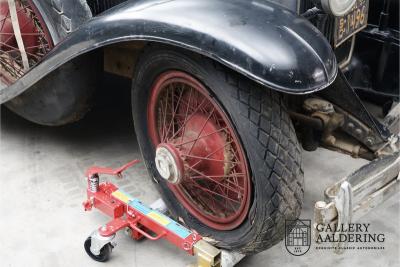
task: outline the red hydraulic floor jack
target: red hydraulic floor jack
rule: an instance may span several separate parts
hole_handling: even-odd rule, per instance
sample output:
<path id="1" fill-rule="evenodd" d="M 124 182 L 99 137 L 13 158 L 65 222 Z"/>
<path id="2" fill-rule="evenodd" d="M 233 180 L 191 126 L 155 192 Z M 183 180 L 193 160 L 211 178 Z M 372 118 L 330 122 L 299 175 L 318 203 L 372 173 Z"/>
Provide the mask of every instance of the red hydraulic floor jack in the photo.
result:
<path id="1" fill-rule="evenodd" d="M 133 239 L 138 240 L 145 238 L 155 241 L 163 238 L 189 254 L 197 257 L 197 265 L 203 267 L 221 267 L 221 251 L 203 240 L 202 236 L 194 231 L 190 230 L 168 217 L 158 210 L 150 208 L 109 182 L 104 182 L 100 183 L 100 174 L 113 175 L 113 176 L 122 177 L 122 172 L 138 163 L 138 160 L 134 160 L 117 169 L 113 169 L 100 167 L 91 167 L 86 173 L 87 180 L 88 184 L 87 189 L 87 199 L 83 204 L 85 211 L 96 208 L 112 218 L 112 220 L 92 233 L 85 241 L 84 247 L 88 255 L 93 259 L 97 261 L 103 262 L 108 260 L 112 251 L 115 246 L 114 238 L 118 231 L 125 230 Z"/>

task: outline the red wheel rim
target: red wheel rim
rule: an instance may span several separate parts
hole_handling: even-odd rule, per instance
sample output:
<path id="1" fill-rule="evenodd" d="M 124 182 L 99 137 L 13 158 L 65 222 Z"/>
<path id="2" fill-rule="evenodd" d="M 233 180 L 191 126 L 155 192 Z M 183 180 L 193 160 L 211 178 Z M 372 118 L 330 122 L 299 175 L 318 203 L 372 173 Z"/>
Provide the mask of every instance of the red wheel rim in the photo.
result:
<path id="1" fill-rule="evenodd" d="M 249 173 L 247 160 L 243 149 L 235 130 L 223 109 L 210 95 L 205 87 L 198 81 L 188 74 L 178 71 L 170 71 L 160 75 L 153 85 L 149 101 L 147 114 L 149 134 L 154 147 L 170 148 L 173 158 L 180 158 L 177 169 L 183 169 L 182 179 L 177 183 L 168 183 L 169 188 L 184 207 L 201 222 L 210 227 L 219 230 L 232 230 L 241 224 L 248 214 L 251 198 L 251 181 Z"/>
<path id="2" fill-rule="evenodd" d="M 42 57 L 50 51 L 53 45 L 49 32 L 42 18 L 32 2 L 29 0 L 17 0 L 16 3 L 18 20 L 23 41 L 28 58 L 29 63 L 29 67 L 31 67 L 38 63 Z M 24 70 L 22 62 L 22 57 L 16 41 L 11 21 L 8 3 L 7 1 L 1 1 L 0 4 L 0 80 L 8 86 L 24 75 L 26 71 Z"/>

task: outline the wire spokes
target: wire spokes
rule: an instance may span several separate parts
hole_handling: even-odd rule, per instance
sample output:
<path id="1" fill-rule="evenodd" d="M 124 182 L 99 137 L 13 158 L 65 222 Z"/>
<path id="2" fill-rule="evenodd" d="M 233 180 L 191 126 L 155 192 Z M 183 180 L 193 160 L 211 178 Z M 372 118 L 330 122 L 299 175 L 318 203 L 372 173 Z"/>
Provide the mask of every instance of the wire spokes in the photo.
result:
<path id="1" fill-rule="evenodd" d="M 235 135 L 234 130 L 219 106 L 208 97 L 191 82 L 186 82 L 180 79 L 174 79 L 163 85 L 157 98 L 156 111 L 156 125 L 160 143 L 173 145 L 179 153 L 179 157 L 185 162 L 185 171 L 183 180 L 177 185 L 173 186 L 178 195 L 182 197 L 184 201 L 208 218 L 218 221 L 228 221 L 240 215 L 249 197 L 249 176 L 247 172 L 246 164 L 240 144 Z"/>
<path id="2" fill-rule="evenodd" d="M 46 26 L 41 17 L 32 7 L 31 1 L 25 0 L 16 0 L 17 12 L 21 35 L 26 53 L 28 58 L 28 63 L 30 68 L 36 65 L 52 48 L 52 40 L 48 33 Z M 26 70 L 24 70 L 21 53 L 16 41 L 15 35 L 13 29 L 11 18 L 7 1 L 0 2 L 0 78 L 3 83 L 10 85 L 25 74 Z"/>

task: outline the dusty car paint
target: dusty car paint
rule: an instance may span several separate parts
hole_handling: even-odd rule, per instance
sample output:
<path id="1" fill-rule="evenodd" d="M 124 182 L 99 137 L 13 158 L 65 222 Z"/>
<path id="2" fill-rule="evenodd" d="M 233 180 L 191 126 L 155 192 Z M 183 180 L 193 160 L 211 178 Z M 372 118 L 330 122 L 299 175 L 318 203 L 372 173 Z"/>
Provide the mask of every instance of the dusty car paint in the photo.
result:
<path id="1" fill-rule="evenodd" d="M 153 0 L 145 0 L 124 3 L 90 20 L 59 43 L 43 61 L 14 84 L 0 91 L 0 104 L 5 102 L 20 94 L 54 70 L 74 58 L 91 50 L 114 43 L 136 40 L 155 41 L 185 48 L 212 58 L 262 84 L 279 91 L 295 94 L 305 94 L 324 89 L 333 82 L 337 74 L 337 65 L 333 51 L 323 35 L 310 23 L 305 19 L 279 5 L 264 1 L 251 1 L 235 0 L 231 1 L 215 0 L 190 1 L 184 0 L 167 1 Z"/>

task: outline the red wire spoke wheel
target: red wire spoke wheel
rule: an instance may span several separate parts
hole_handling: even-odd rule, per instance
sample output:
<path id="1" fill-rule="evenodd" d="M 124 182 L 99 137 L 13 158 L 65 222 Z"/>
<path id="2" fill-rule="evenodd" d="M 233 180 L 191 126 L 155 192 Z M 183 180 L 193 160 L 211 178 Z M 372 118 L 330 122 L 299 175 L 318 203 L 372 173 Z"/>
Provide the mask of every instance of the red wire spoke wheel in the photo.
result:
<path id="1" fill-rule="evenodd" d="M 301 152 L 294 128 L 286 111 L 284 98 L 279 94 L 254 82 L 207 58 L 184 50 L 163 45 L 150 44 L 144 48 L 136 65 L 132 90 L 132 107 L 136 136 L 146 165 L 150 175 L 154 180 L 163 199 L 174 217 L 206 237 L 218 247 L 243 253 L 249 255 L 262 251 L 281 241 L 284 237 L 286 220 L 295 220 L 300 215 L 303 195 L 303 172 L 301 168 Z"/>
<path id="2" fill-rule="evenodd" d="M 151 139 L 156 148 L 156 165 L 162 177 L 168 181 L 168 185 L 180 202 L 197 218 L 206 225 L 221 230 L 229 230 L 238 226 L 245 218 L 249 209 L 251 193 L 251 183 L 244 152 L 242 146 L 228 117 L 222 108 L 210 95 L 207 89 L 198 81 L 190 75 L 180 71 L 169 71 L 160 75 L 154 84 L 148 106 L 148 126 Z"/>
<path id="3" fill-rule="evenodd" d="M 18 20 L 23 41 L 28 58 L 29 66 L 31 67 L 38 63 L 42 57 L 50 51 L 53 46 L 52 40 L 45 23 L 40 14 L 30 0 L 17 0 L 16 4 Z M 12 24 L 8 3 L 7 1 L 0 1 L 0 80 L 8 86 L 24 75 L 25 71 L 22 62 L 22 58 L 15 36 Z"/>

